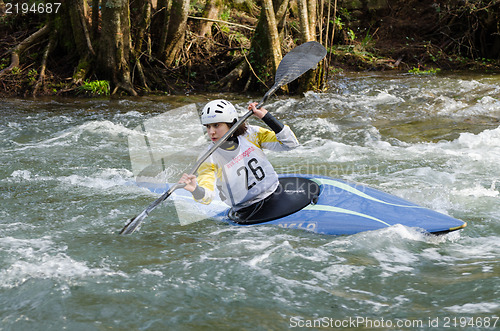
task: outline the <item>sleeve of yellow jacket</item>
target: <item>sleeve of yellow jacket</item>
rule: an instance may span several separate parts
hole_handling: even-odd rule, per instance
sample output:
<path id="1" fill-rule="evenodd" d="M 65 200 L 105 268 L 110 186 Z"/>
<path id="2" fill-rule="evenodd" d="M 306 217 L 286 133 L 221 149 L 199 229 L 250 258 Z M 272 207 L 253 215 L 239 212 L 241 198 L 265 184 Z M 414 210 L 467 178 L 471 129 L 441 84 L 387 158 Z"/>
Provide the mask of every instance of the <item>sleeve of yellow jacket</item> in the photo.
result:
<path id="1" fill-rule="evenodd" d="M 197 181 L 198 185 L 205 189 L 204 190 L 205 194 L 202 199 L 195 201 L 205 204 L 210 204 L 213 199 L 215 195 L 215 190 L 216 176 L 221 178 L 221 173 L 220 169 L 213 161 L 212 157 L 210 157 L 201 164 L 197 172 Z"/>
<path id="2" fill-rule="evenodd" d="M 276 151 L 286 151 L 291 150 L 299 146 L 299 142 L 289 126 L 285 125 L 281 131 L 277 134 L 273 131 L 261 127 L 255 126 L 249 126 L 247 130 L 247 139 L 251 142 L 258 147 L 262 149 L 266 149 Z"/>

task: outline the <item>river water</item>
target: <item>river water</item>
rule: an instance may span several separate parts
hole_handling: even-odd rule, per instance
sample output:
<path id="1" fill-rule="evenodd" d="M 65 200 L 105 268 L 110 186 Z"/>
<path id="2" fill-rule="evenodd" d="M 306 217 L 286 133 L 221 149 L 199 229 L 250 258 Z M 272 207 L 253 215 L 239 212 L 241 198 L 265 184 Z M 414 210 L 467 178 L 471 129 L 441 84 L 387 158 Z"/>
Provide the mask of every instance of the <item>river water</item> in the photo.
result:
<path id="1" fill-rule="evenodd" d="M 438 237 L 400 226 L 348 236 L 329 236 L 269 226 L 235 227 L 208 220 L 180 226 L 171 202 L 163 203 L 146 219 L 140 231 L 126 237 L 117 234 L 126 222 L 156 199 L 157 195 L 135 185 L 127 141 L 141 123 L 193 102 L 200 107 L 209 99 L 222 96 L 148 97 L 137 99 L 6 99 L 0 103 L 0 330 L 205 330 L 222 329 L 245 330 L 279 330 L 304 327 L 415 329 L 458 327 L 469 329 L 500 328 L 500 114 L 500 77 L 496 75 L 459 75 L 418 76 L 398 74 L 358 74 L 337 77 L 328 93 L 309 93 L 299 98 L 273 97 L 266 107 L 294 130 L 302 145 L 293 152 L 267 154 L 278 172 L 315 173 L 366 184 L 468 222 L 466 229 Z M 199 124 L 176 114 L 166 127 L 173 138 L 167 145 L 172 152 L 206 144 L 205 139 L 184 139 L 200 129 Z M 188 168 L 196 160 L 185 156 L 174 157 L 165 165 L 176 177 L 180 168 Z M 242 112 L 252 97 L 225 94 Z"/>

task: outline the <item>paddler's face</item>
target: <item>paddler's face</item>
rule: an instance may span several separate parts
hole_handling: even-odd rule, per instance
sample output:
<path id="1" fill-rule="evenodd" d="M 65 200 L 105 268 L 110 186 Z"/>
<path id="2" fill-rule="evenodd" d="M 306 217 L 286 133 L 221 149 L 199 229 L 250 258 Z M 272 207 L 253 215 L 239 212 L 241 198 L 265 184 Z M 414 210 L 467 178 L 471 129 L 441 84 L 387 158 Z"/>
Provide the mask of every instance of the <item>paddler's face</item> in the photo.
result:
<path id="1" fill-rule="evenodd" d="M 231 129 L 227 123 L 213 123 L 211 124 L 206 124 L 207 132 L 210 139 L 214 142 L 215 142 L 225 135 L 224 134 Z"/>

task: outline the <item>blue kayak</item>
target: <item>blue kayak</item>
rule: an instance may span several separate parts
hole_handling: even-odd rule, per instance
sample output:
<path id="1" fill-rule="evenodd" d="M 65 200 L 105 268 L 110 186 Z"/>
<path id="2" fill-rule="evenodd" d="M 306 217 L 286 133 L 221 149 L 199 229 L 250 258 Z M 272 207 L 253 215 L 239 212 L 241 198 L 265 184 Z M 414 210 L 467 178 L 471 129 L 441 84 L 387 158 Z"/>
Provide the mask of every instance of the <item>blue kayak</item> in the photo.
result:
<path id="1" fill-rule="evenodd" d="M 415 204 L 406 200 L 363 185 L 348 182 L 323 176 L 311 175 L 288 174 L 280 176 L 280 186 L 277 192 L 267 201 L 262 204 L 261 208 L 242 218 L 237 214 L 231 212 L 229 207 L 219 199 L 214 199 L 210 205 L 204 205 L 194 201 L 188 191 L 178 189 L 172 196 L 174 202 L 180 202 L 192 212 L 200 216 L 197 220 L 210 219 L 226 222 L 238 226 L 254 226 L 258 224 L 265 224 L 274 225 L 285 228 L 302 229 L 322 234 L 335 235 L 346 235 L 385 228 L 398 224 L 408 227 L 421 229 L 429 233 L 440 234 L 464 228 L 467 223 L 449 216 Z M 137 183 L 156 193 L 163 193 L 168 189 L 168 185 L 156 185 L 145 183 Z"/>

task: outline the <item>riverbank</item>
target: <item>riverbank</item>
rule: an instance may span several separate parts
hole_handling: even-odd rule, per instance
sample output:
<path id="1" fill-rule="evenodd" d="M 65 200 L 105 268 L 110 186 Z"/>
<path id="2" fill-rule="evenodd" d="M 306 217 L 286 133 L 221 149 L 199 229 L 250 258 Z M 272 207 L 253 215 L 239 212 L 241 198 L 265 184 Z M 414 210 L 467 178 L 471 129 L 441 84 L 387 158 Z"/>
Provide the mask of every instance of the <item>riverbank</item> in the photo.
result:
<path id="1" fill-rule="evenodd" d="M 362 49 L 360 45 L 353 45 L 337 47 L 329 52 L 327 56 L 328 64 L 327 82 L 346 72 L 386 71 L 401 72 L 417 74 L 436 74 L 440 72 L 467 71 L 490 73 L 500 72 L 500 61 L 477 61 L 457 56 L 442 55 L 438 57 L 431 54 L 418 43 L 401 45 L 396 41 L 389 42 L 381 41 L 388 46 L 379 48 L 377 43 L 371 50 Z M 184 94 L 220 91 L 217 82 L 218 75 L 214 74 L 214 59 L 209 57 L 194 64 L 196 72 L 192 66 L 182 66 L 168 70 L 169 74 L 160 73 L 158 78 L 162 80 L 167 88 L 163 90 L 141 91 L 140 95 Z M 48 71 L 45 82 L 47 87 L 39 95 L 48 96 L 52 95 L 92 97 L 110 95 L 109 86 L 106 81 L 96 80 L 88 80 L 77 86 L 72 82 L 72 68 L 62 66 L 54 71 Z M 0 84 L 0 97 L 30 97 L 33 87 L 36 83 L 34 70 L 35 62 L 26 63 L 24 67 L 4 77 Z M 239 92 L 234 87 L 221 90 L 227 92 Z M 223 52 L 222 47 L 219 48 L 215 53 Z M 153 76 L 155 70 L 151 69 L 149 73 Z M 328 83 L 323 89 L 329 89 Z"/>
<path id="2" fill-rule="evenodd" d="M 354 71 L 384 71 L 411 72 L 417 74 L 434 74 L 441 71 L 460 70 L 471 70 L 489 73 L 500 72 L 500 61 L 492 52 L 488 55 L 479 48 L 495 49 L 497 33 L 490 31 L 490 44 L 471 45 L 473 41 L 485 38 L 487 32 L 462 24 L 462 39 L 452 33 L 461 20 L 480 21 L 481 8 L 471 11 L 464 19 L 465 7 L 449 7 L 424 1 L 409 1 L 369 2 L 367 6 L 361 6 L 357 1 L 340 1 L 334 24 L 318 29 L 317 40 L 327 45 L 329 51 L 326 63 L 326 83 L 340 73 Z M 273 82 L 269 63 L 261 63 L 252 59 L 252 42 L 260 14 L 258 8 L 226 8 L 214 22 L 208 35 L 198 34 L 202 12 L 194 7 L 190 11 L 182 49 L 174 65 L 168 66 L 153 54 L 141 56 L 140 66 L 132 61 L 131 79 L 143 81 L 143 85 L 136 83 L 133 89 L 140 95 L 155 94 L 184 94 L 220 91 L 235 92 L 260 92 Z M 12 51 L 37 32 L 44 23 L 43 17 L 30 15 L 0 15 L 0 97 L 54 95 L 77 96 L 99 96 L 111 94 L 113 86 L 95 71 L 86 69 L 90 74 L 80 77 L 81 66 L 92 67 L 92 63 L 83 61 L 61 41 L 55 41 L 51 49 L 43 42 L 32 44 L 20 54 L 19 64 L 7 71 L 8 67 L 13 65 Z M 285 53 L 298 44 L 299 24 L 296 2 L 292 1 L 286 23 L 288 30 L 282 42 L 282 52 Z M 245 78 L 239 69 L 242 64 L 248 64 Z M 334 26 L 335 32 L 328 32 L 326 28 Z M 328 89 L 327 84 L 318 89 Z M 488 7 L 493 14 L 495 7 Z M 117 93 L 128 93 L 125 89 Z"/>

